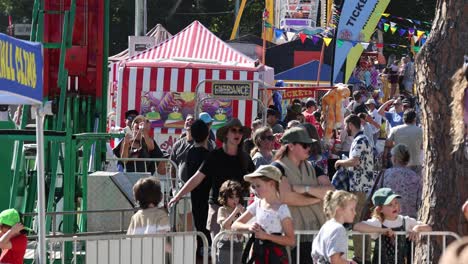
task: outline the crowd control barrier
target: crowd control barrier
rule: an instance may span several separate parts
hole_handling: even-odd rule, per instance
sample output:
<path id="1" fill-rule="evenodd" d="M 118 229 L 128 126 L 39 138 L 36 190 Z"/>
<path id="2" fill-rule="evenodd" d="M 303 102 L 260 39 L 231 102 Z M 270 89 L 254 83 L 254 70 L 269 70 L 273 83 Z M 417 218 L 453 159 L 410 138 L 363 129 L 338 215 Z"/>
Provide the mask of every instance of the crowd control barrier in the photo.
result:
<path id="1" fill-rule="evenodd" d="M 431 257 L 430 247 L 431 243 L 440 243 L 442 248 L 442 253 L 444 252 L 449 242 L 448 240 L 459 240 L 460 238 L 456 233 L 443 231 L 434 231 L 430 232 L 420 232 L 420 239 L 416 242 L 410 242 L 410 254 L 407 254 L 412 258 L 406 263 L 415 263 L 414 260 L 415 244 L 420 242 L 422 247 L 426 247 L 425 258 L 424 263 L 435 263 Z M 245 235 L 247 241 L 247 235 L 250 236 L 248 232 L 230 231 L 223 231 L 218 233 L 213 240 L 211 248 L 211 253 L 212 263 L 217 263 L 216 261 L 218 252 L 217 243 L 226 236 L 230 238 L 231 251 L 230 258 L 231 256 L 230 262 L 225 264 L 233 264 L 233 239 L 234 235 Z M 363 236 L 362 243 L 362 255 L 364 255 L 366 251 L 366 247 L 370 243 L 366 243 L 365 239 L 369 239 L 370 234 L 366 234 L 357 232 L 348 232 L 349 241 L 352 241 L 352 235 Z M 311 240 L 317 235 L 319 231 L 295 231 L 296 239 L 296 244 L 297 246 L 304 236 L 312 236 Z M 298 251 L 294 263 L 299 263 L 301 253 L 302 254 L 311 254 L 311 251 L 301 252 L 298 247 Z M 400 264 L 397 260 L 399 244 L 398 243 L 398 239 L 395 239 L 395 264 Z M 351 252 L 353 248 L 350 246 L 345 255 L 352 259 L 353 252 Z M 395 236 L 407 236 L 408 232 L 395 232 Z M 378 264 L 380 264 L 382 254 L 379 254 Z M 379 242 L 379 252 L 381 252 L 381 245 Z M 373 242 L 369 246 L 374 247 Z"/>

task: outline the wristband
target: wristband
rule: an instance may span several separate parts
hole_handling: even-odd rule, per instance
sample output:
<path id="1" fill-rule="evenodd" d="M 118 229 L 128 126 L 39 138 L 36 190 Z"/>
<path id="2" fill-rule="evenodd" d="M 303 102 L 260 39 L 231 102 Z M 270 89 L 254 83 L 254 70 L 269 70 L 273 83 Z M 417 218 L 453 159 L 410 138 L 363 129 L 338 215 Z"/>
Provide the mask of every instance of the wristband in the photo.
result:
<path id="1" fill-rule="evenodd" d="M 304 187 L 305 193 L 309 193 L 310 189 L 310 186 L 306 186 Z"/>

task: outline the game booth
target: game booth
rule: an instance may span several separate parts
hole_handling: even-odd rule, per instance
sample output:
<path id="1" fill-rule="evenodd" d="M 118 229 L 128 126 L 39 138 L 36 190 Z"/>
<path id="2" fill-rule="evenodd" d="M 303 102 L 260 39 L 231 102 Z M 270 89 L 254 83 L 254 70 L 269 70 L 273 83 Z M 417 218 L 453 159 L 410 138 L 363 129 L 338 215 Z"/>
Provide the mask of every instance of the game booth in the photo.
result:
<path id="1" fill-rule="evenodd" d="M 198 21 L 194 22 L 171 38 L 153 47 L 130 58 L 120 65 L 117 94 L 114 98 L 116 107 L 114 119 L 109 122 L 116 122 L 110 125 L 124 127 L 125 112 L 132 109 L 136 109 L 150 120 L 156 140 L 161 149 L 170 151 L 173 144 L 183 129 L 185 117 L 189 114 L 194 114 L 197 101 L 201 102 L 200 111 L 208 112 L 214 120 L 213 130 L 223 126 L 226 121 L 234 117 L 240 119 L 246 126 L 250 126 L 257 115 L 259 108 L 258 103 L 252 100 L 237 100 L 218 98 L 207 100 L 203 99 L 211 96 L 216 81 L 234 81 L 229 89 L 241 91 L 240 86 L 235 85 L 235 81 L 252 81 L 251 98 L 258 98 L 260 85 L 266 79 L 273 80 L 273 70 L 269 68 L 235 50 L 212 33 Z M 220 87 L 227 87 L 224 82 Z"/>

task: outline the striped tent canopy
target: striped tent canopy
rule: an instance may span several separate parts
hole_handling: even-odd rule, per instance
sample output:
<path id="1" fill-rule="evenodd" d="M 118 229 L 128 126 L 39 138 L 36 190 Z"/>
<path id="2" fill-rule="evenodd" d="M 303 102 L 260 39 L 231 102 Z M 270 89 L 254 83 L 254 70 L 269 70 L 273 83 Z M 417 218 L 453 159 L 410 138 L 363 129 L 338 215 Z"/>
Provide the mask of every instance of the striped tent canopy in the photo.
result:
<path id="1" fill-rule="evenodd" d="M 159 44 L 128 59 L 128 61 L 136 62 L 141 61 L 147 62 L 151 61 L 155 63 L 166 60 L 179 61 L 188 61 L 192 62 L 216 64 L 235 66 L 255 67 L 256 61 L 237 51 L 220 39 L 198 21 L 195 21 L 173 37 Z"/>
<path id="2" fill-rule="evenodd" d="M 266 68 L 256 61 L 237 51 L 217 37 L 199 22 L 197 20 L 171 38 L 122 62 L 119 72 L 119 76 L 116 101 L 116 124 L 124 125 L 124 112 L 133 108 L 143 113 L 148 113 L 148 107 L 153 107 L 160 115 L 161 121 L 153 121 L 155 134 L 176 134 L 181 132 L 179 121 L 176 126 L 168 121 L 166 116 L 176 104 L 184 118 L 188 114 L 193 113 L 194 107 L 180 102 L 194 102 L 179 98 L 185 94 L 198 92 L 201 97 L 212 92 L 211 83 L 202 81 L 209 80 L 233 80 L 250 81 L 259 80 Z M 256 102 L 250 101 L 235 100 L 226 108 L 230 116 L 238 118 L 249 127 L 257 113 L 258 106 Z M 259 84 L 254 84 L 253 98 L 259 98 Z M 217 106 L 212 106 L 207 111 L 214 115 Z M 157 104 L 148 104 L 148 100 L 154 99 Z"/>

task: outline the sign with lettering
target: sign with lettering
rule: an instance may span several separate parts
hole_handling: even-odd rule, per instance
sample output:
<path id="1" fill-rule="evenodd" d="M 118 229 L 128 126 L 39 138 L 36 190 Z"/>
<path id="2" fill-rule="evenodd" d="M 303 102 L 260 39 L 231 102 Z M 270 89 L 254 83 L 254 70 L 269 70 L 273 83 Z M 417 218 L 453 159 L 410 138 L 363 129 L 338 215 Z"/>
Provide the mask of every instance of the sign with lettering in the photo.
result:
<path id="1" fill-rule="evenodd" d="M 367 42 L 371 36 L 363 33 L 368 30 L 373 32 L 375 28 L 372 17 L 381 17 L 381 6 L 385 8 L 390 0 L 344 0 L 343 6 L 337 29 L 337 39 L 342 41 L 339 46 L 335 44 L 334 74 L 333 78 L 334 82 L 342 82 L 342 80 L 337 80 L 337 77 L 344 62 L 349 52 L 355 46 L 361 46 L 356 42 Z"/>
<path id="2" fill-rule="evenodd" d="M 216 81 L 212 81 L 212 94 L 214 97 L 221 98 L 251 100 L 252 98 L 253 82 L 237 81 L 228 82 Z"/>
<path id="3" fill-rule="evenodd" d="M 36 43 L 20 40 L 0 33 L 0 102 L 3 104 L 42 104 L 43 94 L 43 63 L 42 46 L 40 43 Z"/>

